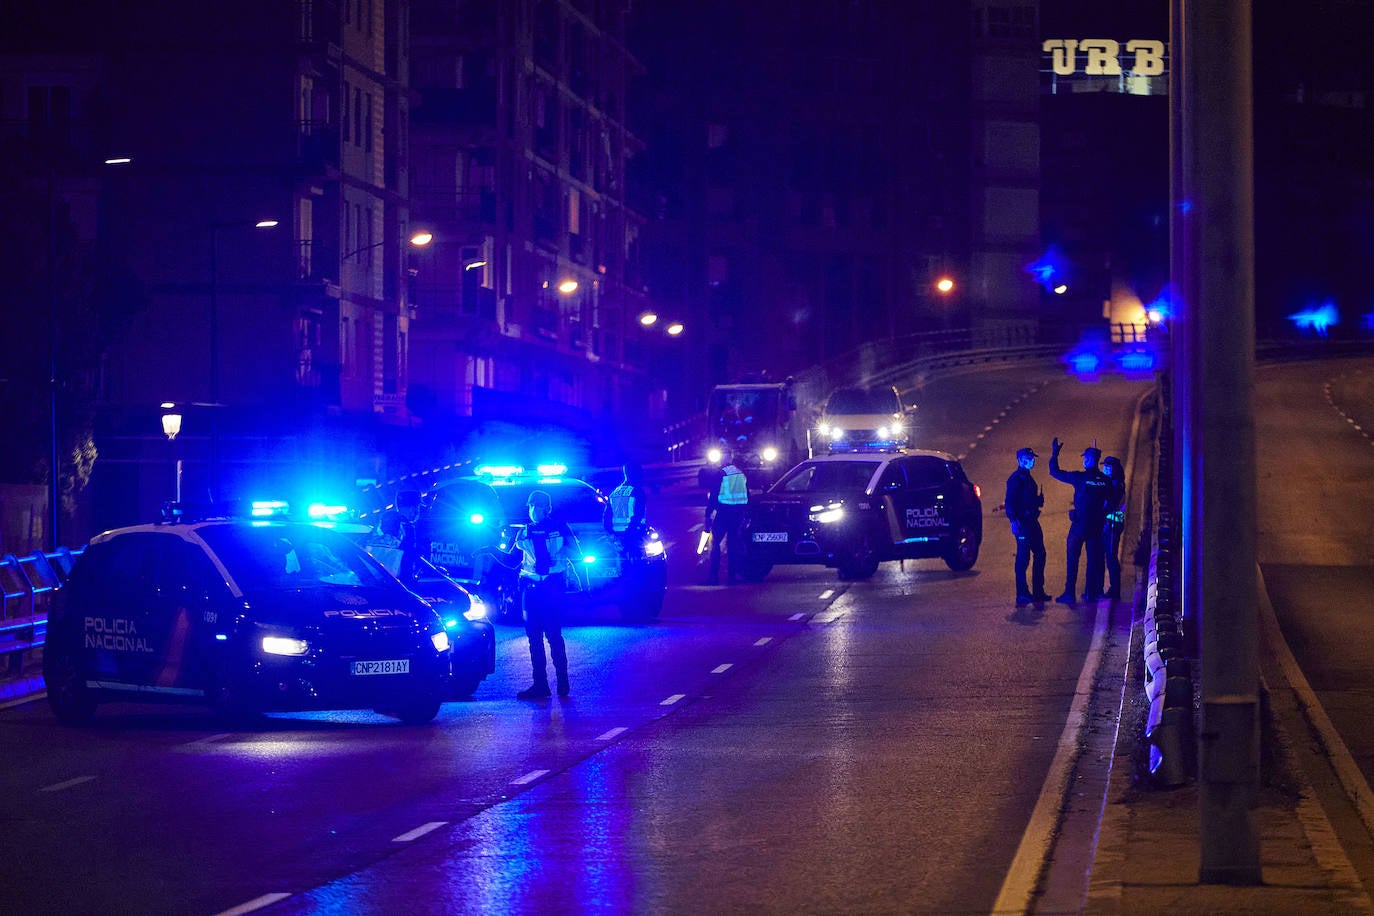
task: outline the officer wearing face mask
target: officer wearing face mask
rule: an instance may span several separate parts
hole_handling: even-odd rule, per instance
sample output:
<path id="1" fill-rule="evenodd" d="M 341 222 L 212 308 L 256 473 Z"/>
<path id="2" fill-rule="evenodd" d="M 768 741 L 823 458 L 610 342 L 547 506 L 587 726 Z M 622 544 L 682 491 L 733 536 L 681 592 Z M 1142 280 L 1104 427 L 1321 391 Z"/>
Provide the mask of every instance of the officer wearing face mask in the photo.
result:
<path id="1" fill-rule="evenodd" d="M 1082 454 L 1083 469 L 1079 471 L 1066 471 L 1060 468 L 1059 455 L 1063 444 L 1057 437 L 1053 439 L 1049 470 L 1051 477 L 1074 487 L 1073 508 L 1070 514 L 1071 524 L 1066 543 L 1066 582 L 1064 591 L 1055 601 L 1068 604 L 1074 603 L 1079 560 L 1085 547 L 1087 551 L 1086 575 L 1084 599 L 1091 601 L 1100 600 L 1104 575 L 1104 553 L 1103 538 L 1111 481 L 1098 467 L 1102 452 L 1096 447 L 1086 448 Z"/>
<path id="2" fill-rule="evenodd" d="M 546 640 L 555 671 L 558 695 L 566 697 L 570 692 L 566 649 L 562 631 L 562 616 L 569 589 L 568 576 L 577 576 L 581 549 L 569 526 L 552 514 L 552 499 L 546 491 L 534 490 L 528 495 L 527 506 L 530 522 L 516 537 L 516 546 L 521 553 L 520 581 L 526 630 L 533 673 L 532 686 L 517 693 L 517 698 L 524 700 L 546 698 L 551 696 L 544 645 Z"/>
<path id="3" fill-rule="evenodd" d="M 1112 599 L 1120 599 L 1121 577 L 1121 568 L 1119 556 L 1121 538 L 1124 528 L 1125 511 L 1124 506 L 1126 493 L 1124 469 L 1120 460 L 1114 456 L 1107 456 L 1102 463 L 1102 471 L 1111 481 L 1107 505 L 1107 511 L 1103 534 L 1104 559 L 1107 575 L 1107 589 L 1103 596 Z"/>

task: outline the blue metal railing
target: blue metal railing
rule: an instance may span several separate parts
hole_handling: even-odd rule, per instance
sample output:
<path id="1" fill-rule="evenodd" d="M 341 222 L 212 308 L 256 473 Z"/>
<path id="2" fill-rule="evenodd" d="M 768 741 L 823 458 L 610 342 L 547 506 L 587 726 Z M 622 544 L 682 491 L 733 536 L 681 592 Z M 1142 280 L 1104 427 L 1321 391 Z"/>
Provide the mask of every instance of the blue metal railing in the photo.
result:
<path id="1" fill-rule="evenodd" d="M 67 582 L 76 559 L 84 552 L 84 547 L 73 549 L 61 547 L 50 553 L 39 551 L 23 556 L 8 554 L 0 558 L 0 584 L 3 588 L 3 608 L 0 612 L 0 655 L 7 655 L 9 671 L 16 673 L 22 668 L 25 652 L 41 647 L 45 639 L 48 610 L 53 595 Z"/>

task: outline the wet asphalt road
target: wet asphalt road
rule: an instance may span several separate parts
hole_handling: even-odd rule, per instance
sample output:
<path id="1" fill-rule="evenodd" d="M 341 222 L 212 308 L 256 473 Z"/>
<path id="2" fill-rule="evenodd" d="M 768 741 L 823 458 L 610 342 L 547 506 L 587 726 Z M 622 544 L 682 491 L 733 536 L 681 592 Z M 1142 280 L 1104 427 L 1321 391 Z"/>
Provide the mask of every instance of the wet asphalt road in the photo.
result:
<path id="1" fill-rule="evenodd" d="M 1089 384 L 1065 378 L 1055 367 L 1017 368 L 958 376 L 928 385 L 916 430 L 921 445 L 954 452 L 983 491 L 986 536 L 974 571 L 954 575 L 938 560 L 885 564 L 870 582 L 846 583 L 819 566 L 778 569 L 761 584 L 705 588 L 693 551 L 701 518 L 699 495 L 685 486 L 656 493 L 649 515 L 669 538 L 671 588 L 661 621 L 627 626 L 606 608 L 567 628 L 574 696 L 530 704 L 512 698 L 529 680 L 523 631 L 505 625 L 499 630 L 498 669 L 470 702 L 447 704 L 432 727 L 410 728 L 367 712 L 276 717 L 258 731 L 225 734 L 200 710 L 124 705 L 103 707 L 93 727 L 60 728 L 40 703 L 0 711 L 0 784 L 6 852 L 0 895 L 14 912 L 216 913 L 247 906 L 278 912 L 988 912 L 1042 788 L 1092 633 L 1092 607 L 1013 608 L 1010 533 L 995 513 L 1017 446 L 1034 445 L 1045 457 L 1035 473 L 1047 493 L 1048 591 L 1059 592 L 1070 489 L 1049 479 L 1044 467 L 1053 435 L 1066 439 L 1065 464 L 1095 437 L 1106 453 L 1125 456 L 1135 399 L 1149 382 L 1106 377 Z"/>

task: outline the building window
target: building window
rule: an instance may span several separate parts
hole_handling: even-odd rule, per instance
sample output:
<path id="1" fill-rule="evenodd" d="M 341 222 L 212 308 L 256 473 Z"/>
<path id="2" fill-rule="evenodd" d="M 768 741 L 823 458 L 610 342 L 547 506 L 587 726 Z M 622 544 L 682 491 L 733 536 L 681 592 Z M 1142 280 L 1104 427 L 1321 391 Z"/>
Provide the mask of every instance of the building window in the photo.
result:
<path id="1" fill-rule="evenodd" d="M 346 143 L 352 139 L 350 134 L 352 122 L 349 115 L 349 101 L 351 89 L 350 83 L 345 80 L 343 84 L 343 89 L 341 111 L 342 131 L 341 135 L 342 141 Z"/>
<path id="2" fill-rule="evenodd" d="M 353 117 L 354 129 L 353 140 L 355 146 L 361 146 L 362 140 L 362 94 L 360 88 L 354 86 L 353 93 Z"/>
<path id="3" fill-rule="evenodd" d="M 365 149 L 370 152 L 373 148 L 373 104 L 372 95 L 369 91 L 365 96 L 364 141 Z"/>

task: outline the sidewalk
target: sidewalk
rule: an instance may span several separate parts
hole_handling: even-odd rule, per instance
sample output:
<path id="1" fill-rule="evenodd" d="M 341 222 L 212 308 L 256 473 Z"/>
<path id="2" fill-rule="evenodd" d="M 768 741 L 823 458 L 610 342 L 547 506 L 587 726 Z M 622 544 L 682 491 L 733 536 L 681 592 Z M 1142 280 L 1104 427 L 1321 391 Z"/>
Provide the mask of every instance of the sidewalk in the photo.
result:
<path id="1" fill-rule="evenodd" d="M 1138 651 L 1133 650 L 1127 700 L 1122 710 L 1118 742 L 1091 876 L 1086 912 L 1097 914 L 1323 914 L 1346 913 L 1374 914 L 1374 907 L 1322 804 L 1340 809 L 1344 800 L 1326 756 L 1316 747 L 1301 708 L 1277 658 L 1275 648 L 1267 638 L 1261 642 L 1261 668 L 1268 692 L 1264 706 L 1259 823 L 1262 885 L 1254 886 L 1201 885 L 1198 881 L 1200 855 L 1199 790 L 1195 779 L 1179 789 L 1141 789 L 1132 784 L 1146 713 Z M 1348 830 L 1362 835 L 1354 844 L 1359 855 L 1367 853 L 1368 833 L 1352 810 L 1334 814 Z M 1313 784 L 1319 781 L 1334 787 L 1320 793 Z"/>

